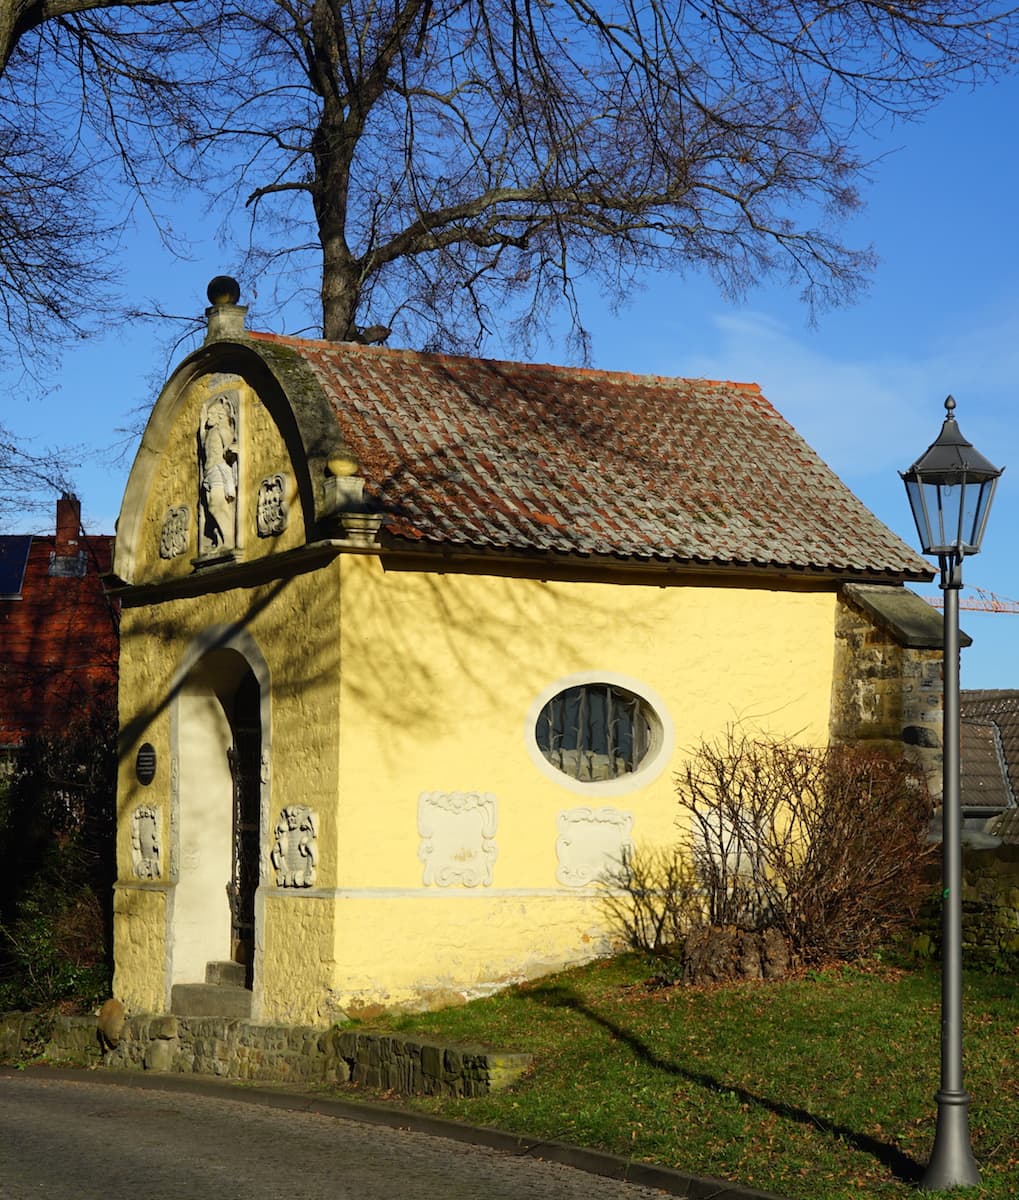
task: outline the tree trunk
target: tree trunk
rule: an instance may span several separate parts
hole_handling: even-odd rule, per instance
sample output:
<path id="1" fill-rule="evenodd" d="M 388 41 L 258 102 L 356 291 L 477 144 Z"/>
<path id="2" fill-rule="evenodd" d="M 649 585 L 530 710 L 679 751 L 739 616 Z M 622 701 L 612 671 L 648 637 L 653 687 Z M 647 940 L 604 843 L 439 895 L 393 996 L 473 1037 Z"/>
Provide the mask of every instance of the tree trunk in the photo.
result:
<path id="1" fill-rule="evenodd" d="M 321 172 L 314 196 L 314 205 L 323 258 L 321 292 L 323 335 L 327 340 L 348 340 L 353 334 L 361 283 L 360 263 L 351 253 L 345 237 L 346 199 L 348 168 L 337 154 L 315 154 Z"/>
<path id="2" fill-rule="evenodd" d="M 323 249 L 323 264 L 321 294 L 323 335 L 326 340 L 349 340 L 352 336 L 360 293 L 359 268 L 357 261 L 351 256 L 342 236 L 330 235 L 326 226 L 320 219 L 319 228 Z"/>
<path id="3" fill-rule="evenodd" d="M 343 35 L 326 0 L 315 0 L 312 11 L 311 29 L 314 54 L 311 69 L 313 83 L 322 100 L 321 116 L 310 141 L 315 170 L 312 197 L 319 239 L 323 254 L 321 294 L 323 335 L 328 340 L 347 340 L 352 336 L 359 295 L 359 269 L 346 239 L 346 218 L 349 200 L 350 166 L 360 130 L 339 75 L 339 63 L 346 60 L 346 51 L 340 44 Z"/>
<path id="4" fill-rule="evenodd" d="M 24 0 L 0 0 L 0 75 L 5 70 L 21 33 L 21 23 L 31 4 Z"/>

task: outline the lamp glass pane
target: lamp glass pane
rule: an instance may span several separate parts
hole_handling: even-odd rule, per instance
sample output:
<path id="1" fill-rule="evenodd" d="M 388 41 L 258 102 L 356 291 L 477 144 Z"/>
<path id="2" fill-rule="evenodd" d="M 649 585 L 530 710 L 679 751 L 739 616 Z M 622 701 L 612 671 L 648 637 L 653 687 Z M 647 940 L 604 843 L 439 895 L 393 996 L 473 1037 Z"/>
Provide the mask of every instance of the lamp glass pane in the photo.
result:
<path id="1" fill-rule="evenodd" d="M 925 491 L 919 480 L 915 478 L 905 478 L 907 494 L 923 552 L 930 553 L 933 540 L 933 536 Z"/>
<path id="2" fill-rule="evenodd" d="M 939 512 L 939 527 L 936 533 L 937 543 L 942 549 L 959 547 L 962 537 L 962 523 L 964 519 L 966 486 L 955 482 L 945 482 L 935 486 L 938 494 Z"/>
<path id="3" fill-rule="evenodd" d="M 925 482 L 915 479 L 906 481 L 907 493 L 923 551 L 927 554 L 976 554 L 979 550 L 997 479 L 978 482 L 957 479 L 950 482 Z"/>
<path id="4" fill-rule="evenodd" d="M 963 524 L 964 552 L 971 554 L 979 552 L 991 503 L 997 482 L 996 478 L 968 484 Z"/>

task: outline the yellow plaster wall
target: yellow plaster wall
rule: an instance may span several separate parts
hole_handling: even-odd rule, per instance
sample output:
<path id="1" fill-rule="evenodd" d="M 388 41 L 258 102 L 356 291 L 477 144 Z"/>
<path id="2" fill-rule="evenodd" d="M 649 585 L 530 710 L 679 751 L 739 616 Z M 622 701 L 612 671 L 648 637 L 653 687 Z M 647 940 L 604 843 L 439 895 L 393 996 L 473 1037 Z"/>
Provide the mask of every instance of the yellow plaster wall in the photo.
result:
<path id="1" fill-rule="evenodd" d="M 118 882 L 114 893 L 114 993 L 141 1011 L 162 1011 L 166 992 L 167 925 L 166 890 L 170 880 L 171 752 L 169 709 L 169 680 L 181 647 L 147 636 L 147 610 L 122 609 L 121 634 L 119 701 L 120 724 L 117 815 L 117 854 Z M 140 805 L 154 805 L 159 818 L 160 878 L 140 882 L 133 874 L 131 840 L 133 811 Z M 156 752 L 157 772 L 151 784 L 144 787 L 137 779 L 135 764 L 139 747 L 148 741 Z"/>
<path id="2" fill-rule="evenodd" d="M 261 1019 L 269 1023 L 326 1025 L 335 1021 L 342 1011 L 335 999 L 337 968 L 335 956 L 336 903 L 331 889 L 317 889 L 307 894 L 299 889 L 271 889 L 265 900 L 264 920 L 265 942 L 265 975 Z"/>
<path id="3" fill-rule="evenodd" d="M 139 886 L 126 875 L 114 890 L 114 956 L 115 960 L 114 995 L 124 999 L 133 1011 L 162 1012 L 166 1004 L 166 964 L 167 892 L 164 886 Z"/>
<path id="4" fill-rule="evenodd" d="M 255 588 L 230 590 L 123 610 L 120 700 L 123 732 L 118 807 L 118 868 L 123 887 L 118 891 L 116 993 L 134 1009 L 163 1008 L 166 937 L 165 907 L 157 907 L 149 891 L 140 894 L 132 877 L 130 812 L 140 803 L 158 805 L 162 820 L 162 885 L 172 886 L 169 862 L 174 833 L 171 827 L 171 710 L 174 702 L 173 679 L 191 642 L 213 626 L 238 625 L 254 640 L 268 666 L 273 694 L 269 739 L 271 762 L 268 810 L 263 819 L 263 864 L 269 889 L 274 883 L 268 858 L 271 832 L 282 808 L 291 803 L 310 804 L 319 813 L 319 881 L 328 887 L 337 875 L 337 843 L 334 800 L 338 789 L 339 710 L 338 705 L 339 645 L 336 564 Z M 258 983 L 267 1012 L 276 1015 L 288 1010 L 294 990 L 290 950 L 305 939 L 307 917 L 296 902 L 268 910 L 277 923 L 272 943 L 266 946 L 264 976 Z M 137 747 L 147 740 L 155 746 L 159 765 L 155 780 L 146 788 L 137 782 L 134 766 Z M 318 905 L 315 911 L 332 917 L 332 905 Z M 314 975 L 317 987 L 324 975 L 320 969 Z M 331 942 L 323 959 L 332 959 Z"/>
<path id="5" fill-rule="evenodd" d="M 331 997 L 334 1006 L 348 1016 L 369 1018 L 380 1007 L 441 1007 L 490 993 L 500 987 L 540 976 L 612 951 L 613 945 L 590 895 L 562 889 L 555 895 L 530 895 L 487 889 L 425 889 L 412 893 L 340 896 L 337 908 L 337 982 Z"/>
<path id="6" fill-rule="evenodd" d="M 675 841 L 673 780 L 688 750 L 740 720 L 757 730 L 821 745 L 827 740 L 832 679 L 835 596 L 832 592 L 787 592 L 754 587 L 692 587 L 545 581 L 470 574 L 384 571 L 377 558 L 343 558 L 340 817 L 342 916 L 337 925 L 338 988 L 350 1002 L 365 1003 L 383 976 L 389 996 L 425 995 L 451 976 L 482 986 L 487 979 L 526 975 L 556 956 L 565 962 L 596 952 L 606 938 L 593 892 L 583 895 L 556 883 L 557 814 L 583 806 L 619 808 L 633 815 L 636 843 L 667 844 Z M 546 777 L 527 754 L 527 715 L 538 694 L 564 676 L 587 670 L 619 673 L 661 698 L 675 726 L 675 750 L 658 779 L 626 795 L 579 794 Z M 491 792 L 498 798 L 497 858 L 491 887 L 423 889 L 417 825 L 418 796 L 425 791 Z"/>

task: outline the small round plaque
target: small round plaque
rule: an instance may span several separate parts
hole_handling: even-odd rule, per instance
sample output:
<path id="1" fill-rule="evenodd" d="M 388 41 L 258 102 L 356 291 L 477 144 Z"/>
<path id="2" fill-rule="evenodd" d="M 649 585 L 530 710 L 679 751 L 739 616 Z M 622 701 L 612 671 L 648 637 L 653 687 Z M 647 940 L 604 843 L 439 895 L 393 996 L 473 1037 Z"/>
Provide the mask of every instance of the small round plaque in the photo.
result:
<path id="1" fill-rule="evenodd" d="M 138 750 L 136 758 L 136 776 L 140 783 L 147 786 L 152 782 L 155 776 L 157 759 L 155 748 L 151 743 L 145 742 Z"/>

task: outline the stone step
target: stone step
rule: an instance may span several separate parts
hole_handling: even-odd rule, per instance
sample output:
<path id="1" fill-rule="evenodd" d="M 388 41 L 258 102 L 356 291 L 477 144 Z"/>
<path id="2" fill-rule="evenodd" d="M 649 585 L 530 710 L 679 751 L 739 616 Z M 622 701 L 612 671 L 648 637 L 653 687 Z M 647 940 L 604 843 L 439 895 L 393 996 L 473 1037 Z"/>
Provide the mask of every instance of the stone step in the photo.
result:
<path id="1" fill-rule="evenodd" d="M 225 985 L 244 988 L 247 971 L 243 963 L 231 961 L 214 961 L 206 963 L 205 983 L 211 985 Z"/>
<path id="2" fill-rule="evenodd" d="M 250 1019 L 252 1010 L 252 992 L 244 988 L 225 984 L 206 984 L 174 984 L 171 991 L 171 1013 L 178 1016 L 193 1017 L 234 1017 Z"/>

